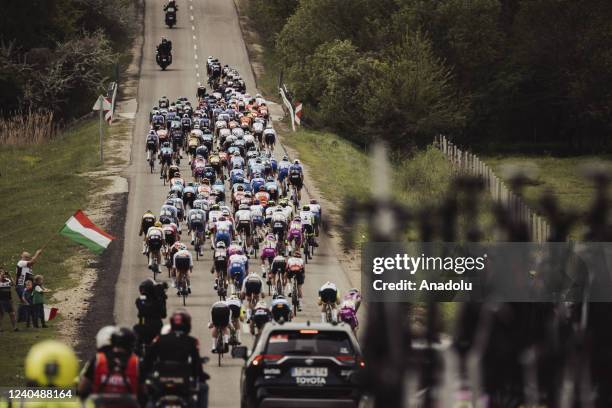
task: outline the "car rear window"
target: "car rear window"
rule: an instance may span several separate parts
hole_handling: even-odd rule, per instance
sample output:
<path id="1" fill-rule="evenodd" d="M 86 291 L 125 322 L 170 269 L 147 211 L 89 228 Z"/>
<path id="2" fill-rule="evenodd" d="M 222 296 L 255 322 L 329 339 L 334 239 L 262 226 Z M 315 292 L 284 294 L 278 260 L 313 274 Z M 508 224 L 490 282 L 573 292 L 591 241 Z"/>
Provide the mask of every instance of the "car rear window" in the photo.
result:
<path id="1" fill-rule="evenodd" d="M 319 355 L 354 355 L 354 350 L 348 335 L 344 332 L 332 331 L 303 330 L 299 331 L 275 331 L 271 333 L 266 346 L 265 354 L 296 354 Z"/>

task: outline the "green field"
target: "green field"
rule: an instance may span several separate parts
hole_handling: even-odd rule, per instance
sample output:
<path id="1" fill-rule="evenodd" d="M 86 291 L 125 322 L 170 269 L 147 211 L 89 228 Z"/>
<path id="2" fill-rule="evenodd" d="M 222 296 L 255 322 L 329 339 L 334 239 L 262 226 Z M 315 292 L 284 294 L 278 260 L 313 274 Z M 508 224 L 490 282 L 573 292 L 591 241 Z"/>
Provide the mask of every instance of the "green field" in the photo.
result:
<path id="1" fill-rule="evenodd" d="M 0 213 L 0 223 L 3 227 L 0 237 L 0 264 L 15 277 L 15 266 L 21 252 L 26 250 L 32 253 L 46 243 L 49 243 L 34 268 L 34 273 L 45 275 L 45 285 L 53 291 L 73 286 L 76 282 L 68 275 L 72 272 L 64 263 L 67 259 L 84 249 L 59 235 L 58 231 L 75 210 L 86 207 L 88 198 L 103 185 L 83 175 L 87 172 L 101 168 L 98 153 L 98 120 L 85 120 L 65 131 L 53 141 L 45 144 L 21 147 L 9 146 L 0 146 L 0 169 L 1 173 L 0 194 L 3 198 Z M 4 346 L 0 358 L 0 384 L 5 386 L 22 384 L 23 380 L 17 373 L 23 373 L 23 360 L 31 344 L 44 338 L 57 337 L 58 333 L 53 321 L 48 329 L 25 329 L 20 325 L 21 331 L 16 333 L 11 331 L 8 315 L 2 321 Z M 48 302 L 53 292 L 46 297 Z"/>
<path id="2" fill-rule="evenodd" d="M 499 177 L 504 177 L 504 166 L 515 165 L 523 168 L 527 166 L 535 169 L 534 182 L 525 188 L 523 195 L 528 205 L 536 211 L 539 207 L 539 198 L 544 191 L 551 190 L 557 198 L 562 209 L 583 212 L 588 209 L 593 197 L 594 189 L 590 181 L 583 177 L 583 169 L 591 163 L 596 162 L 610 162 L 610 157 L 597 156 L 555 157 L 537 156 L 492 156 L 483 158 L 492 168 Z"/>

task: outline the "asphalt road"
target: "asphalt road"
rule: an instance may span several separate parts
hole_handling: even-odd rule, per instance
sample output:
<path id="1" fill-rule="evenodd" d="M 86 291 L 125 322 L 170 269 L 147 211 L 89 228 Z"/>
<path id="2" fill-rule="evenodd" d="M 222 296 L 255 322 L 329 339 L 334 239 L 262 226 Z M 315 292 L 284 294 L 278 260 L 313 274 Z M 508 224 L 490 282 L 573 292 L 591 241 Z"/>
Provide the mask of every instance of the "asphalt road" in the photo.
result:
<path id="1" fill-rule="evenodd" d="M 145 158 L 145 136 L 149 128 L 148 115 L 150 109 L 163 94 L 172 100 L 180 96 L 186 96 L 193 100 L 198 82 L 206 83 L 206 59 L 210 54 L 218 57 L 220 61 L 238 69 L 247 84 L 247 89 L 253 96 L 256 92 L 254 79 L 239 26 L 237 14 L 232 0 L 179 0 L 178 26 L 170 30 L 164 26 L 163 0 L 146 0 L 145 5 L 145 38 L 138 94 L 138 110 L 131 154 L 131 163 L 125 172 L 129 182 L 129 194 L 125 232 L 125 242 L 120 273 L 116 288 L 114 312 L 117 324 L 132 325 L 136 322 L 136 309 L 134 303 L 137 296 L 139 283 L 152 273 L 147 269 L 146 258 L 141 254 L 142 240 L 138 235 L 142 214 L 149 208 L 157 214 L 167 192 L 157 174 L 150 175 Z M 222 367 L 217 367 L 214 357 L 210 352 L 211 343 L 210 332 L 208 328 L 210 306 L 218 299 L 213 288 L 213 276 L 209 273 L 211 266 L 211 253 L 207 245 L 204 259 L 196 262 L 192 283 L 192 295 L 187 298 L 187 308 L 193 316 L 193 333 L 200 341 L 202 354 L 212 358 L 206 369 L 211 376 L 209 406 L 214 408 L 239 406 L 239 384 L 241 361 L 225 356 Z M 320 320 L 320 315 L 316 302 L 318 288 L 327 280 L 334 281 L 342 292 L 349 288 L 349 283 L 338 261 L 332 253 L 326 237 L 320 237 L 320 245 L 314 259 L 306 268 L 306 283 L 304 289 L 304 310 L 298 320 Z M 163 35 L 173 42 L 173 64 L 163 73 L 155 63 L 154 50 Z M 180 306 L 179 298 L 169 290 L 169 312 Z M 252 338 L 243 334 L 243 344 L 252 346 Z M 187 160 L 181 162 L 184 175 L 189 175 Z M 259 271 L 258 261 L 250 263 Z M 167 277 L 165 270 L 162 277 Z"/>

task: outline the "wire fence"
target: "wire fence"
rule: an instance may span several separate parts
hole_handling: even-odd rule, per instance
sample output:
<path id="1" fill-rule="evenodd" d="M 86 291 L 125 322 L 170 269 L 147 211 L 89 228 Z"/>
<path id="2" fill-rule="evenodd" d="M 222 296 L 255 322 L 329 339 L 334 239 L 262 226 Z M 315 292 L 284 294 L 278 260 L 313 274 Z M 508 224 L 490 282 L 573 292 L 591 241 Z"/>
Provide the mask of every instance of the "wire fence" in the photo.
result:
<path id="1" fill-rule="evenodd" d="M 545 242 L 550 235 L 550 226 L 548 222 L 525 204 L 524 200 L 518 195 L 509 189 L 503 180 L 497 176 L 489 166 L 476 155 L 466 150 L 460 149 L 443 135 L 436 136 L 436 146 L 443 152 L 450 162 L 454 172 L 458 174 L 466 174 L 480 177 L 484 180 L 486 188 L 489 192 L 492 199 L 509 209 L 513 220 L 523 222 L 529 227 L 529 235 L 534 242 Z"/>

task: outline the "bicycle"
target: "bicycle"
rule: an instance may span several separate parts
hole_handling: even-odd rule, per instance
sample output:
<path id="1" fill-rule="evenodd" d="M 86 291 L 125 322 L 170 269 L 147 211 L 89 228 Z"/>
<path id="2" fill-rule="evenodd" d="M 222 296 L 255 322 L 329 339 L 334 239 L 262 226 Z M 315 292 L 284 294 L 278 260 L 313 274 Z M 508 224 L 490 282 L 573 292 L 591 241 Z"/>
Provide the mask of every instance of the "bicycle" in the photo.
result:
<path id="1" fill-rule="evenodd" d="M 159 269 L 159 260 L 161 257 L 158 250 L 156 254 L 152 254 L 151 251 L 148 251 L 147 255 L 148 261 L 149 264 L 150 262 L 149 270 L 150 268 L 153 273 L 153 279 L 155 282 L 156 278 L 157 273 L 161 273 Z M 151 256 L 153 261 L 151 264 Z"/>
<path id="2" fill-rule="evenodd" d="M 221 270 L 218 275 L 217 289 L 217 293 L 221 302 L 226 300 L 227 289 L 227 284 L 225 276 L 225 271 Z"/>
<path id="3" fill-rule="evenodd" d="M 314 250 L 315 246 L 313 244 L 313 234 L 309 233 L 306 233 L 304 240 L 303 246 L 305 263 L 308 263 L 308 260 L 312 258 L 314 254 Z"/>
<path id="4" fill-rule="evenodd" d="M 150 167 L 150 171 L 151 175 L 154 171 L 155 161 L 155 152 L 151 150 L 148 150 L 148 156 L 147 160 Z"/>
<path id="5" fill-rule="evenodd" d="M 165 186 L 167 182 L 168 174 L 169 167 L 167 163 L 164 163 L 162 166 L 161 170 L 160 175 L 163 180 L 163 185 Z"/>
<path id="6" fill-rule="evenodd" d="M 225 350 L 223 338 L 223 329 L 219 327 L 216 327 L 217 331 L 217 335 L 215 344 L 215 348 L 216 352 L 218 355 L 218 366 L 221 367 L 221 361 Z"/>
<path id="7" fill-rule="evenodd" d="M 179 294 L 179 296 L 182 296 L 183 306 L 186 306 L 186 299 L 189 293 L 188 292 L 187 280 L 186 276 L 186 272 L 184 273 L 179 273 L 179 278 L 177 283 L 177 287 Z"/>
<path id="8" fill-rule="evenodd" d="M 292 299 L 293 313 L 294 317 L 298 315 L 297 314 L 299 306 L 298 289 L 297 279 L 295 276 L 291 279 L 292 281 L 292 286 L 291 295 Z"/>
<path id="9" fill-rule="evenodd" d="M 328 302 L 327 302 L 325 303 L 324 304 L 324 308 L 325 318 L 327 323 L 333 323 L 333 312 L 332 314 L 333 309 L 332 305 Z"/>
<path id="10" fill-rule="evenodd" d="M 202 231 L 196 231 L 195 238 L 194 247 L 196 254 L 196 260 L 199 260 L 200 254 L 203 244 L 204 240 L 203 233 Z"/>
<path id="11" fill-rule="evenodd" d="M 299 208 L 299 201 L 297 187 L 293 185 L 292 184 L 291 196 L 290 198 L 295 208 Z"/>

